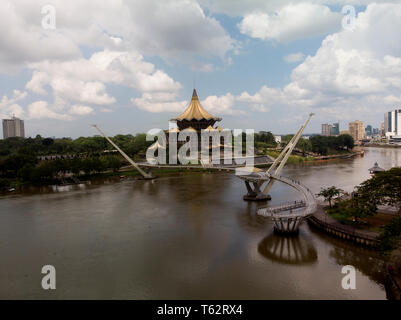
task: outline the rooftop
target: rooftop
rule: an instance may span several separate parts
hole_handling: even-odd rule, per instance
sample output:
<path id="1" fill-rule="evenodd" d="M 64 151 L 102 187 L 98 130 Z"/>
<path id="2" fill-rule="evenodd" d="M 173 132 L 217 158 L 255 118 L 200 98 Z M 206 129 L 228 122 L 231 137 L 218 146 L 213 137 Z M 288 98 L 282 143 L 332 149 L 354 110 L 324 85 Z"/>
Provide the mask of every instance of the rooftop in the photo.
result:
<path id="1" fill-rule="evenodd" d="M 205 110 L 200 103 L 200 102 L 198 98 L 196 90 L 194 88 L 192 98 L 190 103 L 186 110 L 180 115 L 177 117 L 172 119 L 172 120 L 179 121 L 187 120 L 188 121 L 195 120 L 199 120 L 198 121 L 203 119 L 208 120 L 214 120 L 219 121 L 222 119 L 212 115 Z"/>

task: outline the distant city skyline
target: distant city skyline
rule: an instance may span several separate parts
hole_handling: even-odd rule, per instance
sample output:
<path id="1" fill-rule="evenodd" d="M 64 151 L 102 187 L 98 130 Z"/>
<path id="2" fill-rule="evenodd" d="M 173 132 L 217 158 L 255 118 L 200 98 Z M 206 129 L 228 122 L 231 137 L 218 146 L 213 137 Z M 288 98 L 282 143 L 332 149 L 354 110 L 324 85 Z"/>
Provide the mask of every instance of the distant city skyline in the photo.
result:
<path id="1" fill-rule="evenodd" d="M 401 68 L 401 54 L 397 45 L 401 28 L 401 4 L 397 1 L 386 3 L 347 1 L 314 0 L 297 3 L 290 1 L 237 1 L 235 6 L 222 1 L 146 0 L 104 3 L 100 7 L 98 1 L 86 0 L 78 2 L 52 1 L 56 15 L 54 26 L 46 27 L 45 14 L 41 13 L 43 3 L 5 0 L 0 13 L 4 31 L 12 24 L 14 33 L 5 33 L 0 40 L 2 51 L 0 58 L 0 119 L 9 118 L 12 113 L 27 121 L 26 136 L 45 136 L 68 137 L 91 136 L 97 133 L 89 126 L 97 122 L 109 135 L 145 132 L 153 128 L 168 128 L 168 119 L 186 108 L 193 89 L 197 89 L 200 101 L 207 111 L 224 118 L 223 127 L 270 131 L 276 134 L 294 133 L 307 114 L 316 113 L 305 133 L 319 133 L 324 122 L 337 123 L 343 128 L 356 118 L 375 127 L 380 127 L 384 113 L 401 105 L 400 84 L 394 73 Z M 343 5 L 353 5 L 357 13 L 350 26 L 344 26 Z"/>

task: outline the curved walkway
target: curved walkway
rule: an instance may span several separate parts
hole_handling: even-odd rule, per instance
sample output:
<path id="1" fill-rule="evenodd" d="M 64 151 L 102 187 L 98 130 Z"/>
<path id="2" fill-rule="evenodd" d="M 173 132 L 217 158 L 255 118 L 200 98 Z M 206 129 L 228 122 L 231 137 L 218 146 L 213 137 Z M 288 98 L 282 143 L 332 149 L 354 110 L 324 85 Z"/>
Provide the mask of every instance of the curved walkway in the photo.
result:
<path id="1" fill-rule="evenodd" d="M 293 218 L 297 217 L 304 218 L 309 216 L 315 212 L 317 207 L 317 203 L 313 193 L 305 186 L 298 181 L 286 177 L 275 175 L 270 175 L 270 178 L 280 181 L 292 187 L 298 191 L 303 195 L 304 199 L 302 207 L 305 207 L 305 210 L 299 211 L 295 211 L 291 213 L 283 214 L 285 213 L 274 213 L 275 209 L 279 210 L 283 207 L 281 206 L 265 208 L 258 209 L 258 214 L 264 216 L 276 217 L 285 218 Z"/>
<path id="2" fill-rule="evenodd" d="M 308 221 L 314 226 L 324 231 L 337 237 L 364 245 L 369 246 L 375 246 L 377 242 L 377 237 L 379 233 L 373 231 L 357 229 L 351 226 L 342 224 L 338 221 L 333 218 L 326 213 L 322 205 L 318 205 L 316 211 L 309 217 Z"/>

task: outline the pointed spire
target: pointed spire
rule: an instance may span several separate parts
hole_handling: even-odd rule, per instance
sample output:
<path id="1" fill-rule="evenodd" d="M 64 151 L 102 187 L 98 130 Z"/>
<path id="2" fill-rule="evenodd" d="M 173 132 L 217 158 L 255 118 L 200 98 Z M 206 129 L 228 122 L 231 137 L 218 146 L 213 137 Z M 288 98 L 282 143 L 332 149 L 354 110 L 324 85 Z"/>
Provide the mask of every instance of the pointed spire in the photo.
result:
<path id="1" fill-rule="evenodd" d="M 193 88 L 193 91 L 192 100 L 197 99 L 198 99 L 197 93 L 195 88 L 194 90 Z"/>

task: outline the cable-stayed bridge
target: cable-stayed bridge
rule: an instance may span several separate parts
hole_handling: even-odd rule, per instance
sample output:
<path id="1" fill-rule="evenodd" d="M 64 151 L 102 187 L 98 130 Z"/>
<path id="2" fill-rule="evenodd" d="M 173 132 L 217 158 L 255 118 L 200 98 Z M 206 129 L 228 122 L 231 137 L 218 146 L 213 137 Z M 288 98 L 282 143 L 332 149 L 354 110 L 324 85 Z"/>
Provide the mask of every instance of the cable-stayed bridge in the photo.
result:
<path id="1" fill-rule="evenodd" d="M 265 201 L 271 199 L 269 193 L 275 181 L 279 181 L 288 185 L 298 191 L 303 196 L 304 200 L 292 203 L 284 204 L 274 207 L 266 207 L 258 209 L 257 214 L 263 216 L 273 218 L 275 231 L 285 233 L 293 233 L 298 232 L 299 224 L 316 210 L 317 205 L 313 193 L 305 186 L 300 182 L 279 175 L 296 145 L 313 114 L 311 113 L 277 158 L 273 160 L 270 156 L 256 157 L 253 159 L 258 159 L 252 168 L 236 164 L 235 158 L 231 165 L 204 163 L 197 165 L 172 165 L 144 162 L 138 163 L 134 161 L 109 138 L 97 125 L 93 125 L 120 153 L 131 165 L 135 167 L 144 179 L 153 179 L 151 168 L 178 168 L 197 169 L 202 168 L 210 170 L 225 170 L 235 172 L 236 176 L 244 181 L 247 191 L 244 200 L 253 201 Z M 259 165 L 270 165 L 267 170 L 255 167 Z M 142 168 L 148 168 L 147 172 Z"/>

